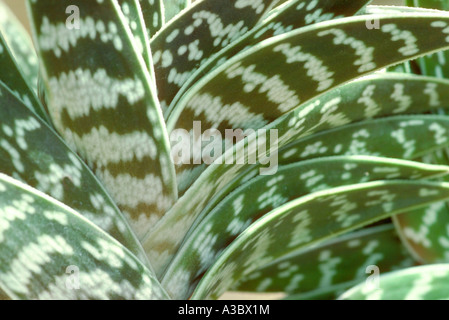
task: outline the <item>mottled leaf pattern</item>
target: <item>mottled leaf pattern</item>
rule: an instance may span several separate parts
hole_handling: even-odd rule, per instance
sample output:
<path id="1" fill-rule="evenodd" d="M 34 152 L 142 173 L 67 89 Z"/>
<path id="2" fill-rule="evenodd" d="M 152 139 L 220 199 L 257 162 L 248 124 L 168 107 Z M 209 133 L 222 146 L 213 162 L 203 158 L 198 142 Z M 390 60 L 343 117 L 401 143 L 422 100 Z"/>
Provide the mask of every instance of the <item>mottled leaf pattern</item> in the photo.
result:
<path id="1" fill-rule="evenodd" d="M 377 227 L 373 227 L 345 235 L 311 248 L 299 251 L 277 260 L 263 267 L 249 275 L 234 287 L 234 290 L 250 292 L 284 292 L 288 294 L 287 299 L 303 300 L 308 299 L 334 299 L 354 285 L 367 280 L 375 270 L 374 266 L 382 273 L 413 266 L 414 261 L 403 247 L 392 225 L 388 224 Z"/>
<path id="2" fill-rule="evenodd" d="M 301 28 L 267 40 L 235 56 L 203 78 L 189 90 L 177 104 L 167 121 L 167 130 L 182 129 L 192 133 L 193 121 L 201 121 L 202 127 L 217 129 L 224 135 L 227 128 L 258 129 L 320 94 L 333 88 L 340 84 L 386 66 L 421 55 L 427 52 L 446 48 L 449 40 L 448 35 L 442 25 L 449 21 L 449 14 L 426 13 L 405 16 L 395 15 L 373 15 L 369 16 L 381 20 L 382 27 L 378 30 L 370 30 L 366 28 L 367 16 L 362 16 L 340 19 L 316 24 L 313 28 Z M 177 165 L 178 186 L 188 186 L 198 176 L 198 171 L 191 173 L 193 164 Z M 335 48 L 330 56 L 322 47 Z M 423 31 L 431 29 L 431 33 Z"/>
<path id="3" fill-rule="evenodd" d="M 0 31 L 6 39 L 14 56 L 14 58 L 17 62 L 24 77 L 24 79 L 33 90 L 37 93 L 38 65 L 38 59 L 30 37 L 28 33 L 12 12 L 3 1 L 0 1 Z"/>
<path id="4" fill-rule="evenodd" d="M 192 1 L 188 0 L 164 0 L 164 11 L 165 21 L 169 21 L 173 18 L 181 11 L 187 7 L 190 3 Z"/>
<path id="5" fill-rule="evenodd" d="M 449 183 L 439 183 L 404 181 L 397 181 L 379 181 L 336 188 L 314 193 L 297 199 L 272 211 L 257 221 L 248 228 L 221 254 L 212 267 L 208 270 L 195 290 L 192 299 L 216 298 L 243 277 L 269 262 L 293 251 L 384 218 L 404 211 L 414 207 L 424 206 L 431 202 L 449 198 Z"/>
<path id="6" fill-rule="evenodd" d="M 445 300 L 449 299 L 449 293 L 447 289 L 449 284 L 449 264 L 434 264 L 436 265 L 421 266 L 407 269 L 386 274 L 381 276 L 379 282 L 379 286 L 368 286 L 361 284 L 343 294 L 339 299 L 354 300 Z"/>
<path id="7" fill-rule="evenodd" d="M 163 0 L 139 0 L 147 31 L 149 38 L 153 36 L 160 30 L 162 26 L 164 21 L 163 10 Z"/>
<path id="8" fill-rule="evenodd" d="M 448 173 L 448 167 L 427 167 L 411 162 L 394 161 L 389 159 L 365 157 L 332 157 L 308 161 L 304 161 L 286 166 L 280 167 L 276 174 L 268 176 L 260 176 L 244 184 L 231 193 L 213 209 L 193 232 L 185 238 L 184 242 L 163 278 L 162 283 L 172 297 L 176 299 L 186 299 L 194 290 L 202 275 L 217 259 L 220 253 L 238 236 L 255 221 L 265 214 L 301 196 L 314 192 L 340 186 L 386 179 L 402 179 L 410 177 L 417 179 Z"/>
<path id="9" fill-rule="evenodd" d="M 372 117 L 381 117 L 402 113 L 423 113 L 443 105 L 449 98 L 449 81 L 437 79 L 397 74 L 378 74 L 358 80 L 324 94 L 307 104 L 280 118 L 264 128 L 277 130 L 280 150 L 283 154 L 279 156 L 280 161 L 286 163 L 289 157 L 297 158 L 304 152 L 293 149 L 292 143 L 308 136 L 313 139 L 313 134 L 330 129 L 339 130 L 338 127 Z M 232 164 L 234 165 L 211 165 L 206 170 L 179 200 L 144 242 L 144 246 L 158 274 L 162 273 L 178 248 L 188 230 L 202 214 L 203 210 L 212 208 L 227 194 L 247 179 L 259 173 L 259 167 L 254 165 Z M 221 158 L 234 157 L 242 150 L 246 150 L 244 163 L 249 164 L 248 158 L 257 156 L 257 144 L 255 138 L 249 138 L 237 143 L 234 150 L 229 150 Z M 430 152 L 434 148 L 443 146 L 446 142 L 440 145 L 437 133 L 423 125 L 407 130 L 414 136 L 412 131 L 420 127 L 429 139 L 423 139 L 424 145 L 415 144 Z M 342 136 L 346 131 L 346 140 L 341 140 L 349 149 L 345 150 L 341 149 L 340 154 L 351 151 L 352 138 L 355 133 L 359 140 L 369 138 L 359 134 L 364 127 L 355 124 L 347 130 L 342 126 Z M 322 144 L 327 152 L 335 154 L 334 136 L 332 135 L 324 141 L 318 137 L 314 143 Z M 379 133 L 383 133 L 390 137 L 391 132 L 378 130 L 378 122 L 373 122 L 371 133 L 372 137 Z M 407 152 L 402 143 L 389 138 L 388 142 L 400 147 L 398 151 L 402 154 Z M 398 120 L 391 128 L 398 131 L 400 137 L 402 120 Z M 389 156 L 399 155 L 393 148 L 386 150 L 393 153 Z M 379 139 L 377 146 L 386 142 Z M 333 146 L 324 146 L 330 142 Z M 175 234 L 168 230 L 176 230 Z M 378 147 L 375 152 L 380 152 Z"/>
<path id="10" fill-rule="evenodd" d="M 47 196 L 7 176 L 0 174 L 0 286 L 12 297 L 18 299 L 166 299 L 169 298 L 153 274 L 147 269 L 126 249 L 113 239 L 69 208 Z"/>
<path id="11" fill-rule="evenodd" d="M 191 86 L 197 82 L 210 71 L 224 63 L 233 56 L 265 39 L 282 34 L 301 27 L 319 22 L 353 15 L 369 1 L 352 0 L 348 1 L 336 1 L 322 0 L 314 1 L 298 0 L 288 1 L 286 5 L 275 9 L 273 13 L 240 38 L 224 48 L 217 54 L 208 59 L 183 85 L 173 100 L 167 113 L 168 115 L 176 105 L 179 100 L 188 90 Z"/>
<path id="12" fill-rule="evenodd" d="M 279 0 L 261 0 L 257 1 L 247 0 L 204 0 L 196 2 L 153 37 L 151 43 L 151 47 L 153 51 L 158 93 L 164 113 L 180 87 L 195 70 L 208 58 L 237 39 L 251 29 Z"/>
<path id="13" fill-rule="evenodd" d="M 16 178 L 64 203 L 77 211 L 115 238 L 132 251 L 144 264 L 148 264 L 145 254 L 140 244 L 131 230 L 126 220 L 106 191 L 84 163 L 62 140 L 56 133 L 30 111 L 4 86 L 0 82 L 0 115 L 2 122 L 0 130 L 0 172 Z"/>
<path id="14" fill-rule="evenodd" d="M 171 206 L 176 198 L 176 189 L 173 164 L 170 157 L 168 137 L 150 75 L 140 54 L 117 1 L 93 2 L 76 2 L 82 13 L 79 30 L 66 28 L 64 11 L 68 5 L 74 5 L 73 1 L 28 1 L 31 8 L 36 41 L 42 61 L 45 67 L 44 79 L 47 92 L 47 101 L 53 122 L 62 136 L 86 161 L 110 193 L 118 205 L 127 216 L 138 237 L 142 237 Z"/>

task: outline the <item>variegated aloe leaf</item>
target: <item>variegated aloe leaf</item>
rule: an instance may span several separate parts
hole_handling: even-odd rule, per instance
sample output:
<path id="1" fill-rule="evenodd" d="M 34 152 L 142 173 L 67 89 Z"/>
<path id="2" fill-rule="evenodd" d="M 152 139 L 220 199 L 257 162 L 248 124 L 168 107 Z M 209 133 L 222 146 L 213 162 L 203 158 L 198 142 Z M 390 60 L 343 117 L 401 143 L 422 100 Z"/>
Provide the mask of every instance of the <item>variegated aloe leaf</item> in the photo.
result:
<path id="1" fill-rule="evenodd" d="M 28 33 L 10 9 L 6 5 L 3 1 L 0 1 L 0 30 L 7 42 L 14 57 L 20 67 L 21 72 L 25 80 L 33 91 L 37 94 L 37 85 L 39 69 L 37 55 L 35 51 L 30 37 Z"/>
<path id="2" fill-rule="evenodd" d="M 97 179 L 85 164 L 61 139 L 52 129 L 31 111 L 6 87 L 0 81 L 0 117 L 3 121 L 0 125 L 0 172 L 16 178 L 64 203 L 80 213 L 131 250 L 144 264 L 148 265 L 145 253 L 128 224 L 125 218 Z"/>
<path id="3" fill-rule="evenodd" d="M 449 183 L 398 181 L 378 181 L 336 188 L 318 192 L 297 199 L 284 205 L 262 217 L 248 228 L 235 240 L 229 245 L 214 264 L 206 273 L 196 288 L 192 298 L 197 299 L 216 298 L 238 281 L 264 265 L 294 251 L 330 238 L 415 207 L 424 206 L 436 201 L 440 201 L 449 198 Z"/>
<path id="4" fill-rule="evenodd" d="M 11 298 L 18 299 L 165 299 L 169 298 L 151 271 L 139 262 L 126 248 L 71 209 L 40 192 L 0 173 L 0 286 Z"/>
<path id="5" fill-rule="evenodd" d="M 237 291 L 256 292 L 284 292 L 288 294 L 287 299 L 301 300 L 308 299 L 335 299 L 346 290 L 353 286 L 369 279 L 373 272 L 378 271 L 382 273 L 413 266 L 414 261 L 403 247 L 392 224 L 387 224 L 358 231 L 345 235 L 308 249 L 300 250 L 260 268 L 240 281 L 233 289 Z"/>
<path id="6" fill-rule="evenodd" d="M 267 40 L 235 56 L 203 78 L 180 99 L 167 121 L 167 130 L 182 129 L 193 134 L 192 126 L 194 121 L 200 121 L 203 128 L 211 128 L 218 129 L 224 137 L 226 128 L 258 129 L 309 100 L 345 82 L 378 69 L 439 49 L 448 48 L 449 36 L 438 26 L 449 21 L 449 14 L 443 13 L 357 16 L 319 23 L 309 27 L 301 28 Z M 194 160 L 190 157 L 190 163 L 177 166 L 178 186 L 188 186 L 196 179 L 199 169 L 192 173 Z M 381 20 L 382 26 L 380 30 L 370 30 L 365 27 L 368 17 Z M 328 54 L 327 48 L 333 48 L 333 54 Z"/>
<path id="7" fill-rule="evenodd" d="M 139 0 L 147 31 L 147 34 L 150 39 L 153 36 L 161 29 L 164 22 L 163 9 L 163 0 Z"/>
<path id="8" fill-rule="evenodd" d="M 263 17 L 279 0 L 244 1 L 240 0 L 203 0 L 195 2 L 151 39 L 151 47 L 153 51 L 158 93 L 164 113 L 180 87 L 194 71 L 212 55 L 239 38 L 260 21 Z"/>
<path id="9" fill-rule="evenodd" d="M 244 184 L 231 193 L 210 212 L 193 231 L 188 234 L 163 278 L 162 283 L 170 295 L 176 299 L 185 299 L 189 297 L 204 274 L 227 246 L 255 221 L 265 214 L 290 201 L 310 193 L 326 189 L 371 181 L 389 179 L 425 178 L 448 173 L 448 167 L 439 167 L 425 166 L 417 163 L 372 157 L 332 157 L 305 161 L 282 167 L 272 176 L 260 176 Z"/>
<path id="10" fill-rule="evenodd" d="M 381 117 L 398 113 L 422 113 L 444 105 L 449 98 L 449 82 L 439 79 L 398 74 L 376 74 L 344 85 L 337 90 L 333 90 L 296 109 L 272 123 L 264 129 L 278 132 L 279 147 L 284 153 L 280 161 L 289 156 L 299 156 L 302 152 L 289 153 L 290 148 L 282 148 L 299 139 L 346 124 L 373 117 Z M 144 242 L 144 247 L 153 262 L 158 273 L 162 272 L 179 247 L 184 237 L 196 220 L 201 221 L 204 212 L 208 212 L 227 194 L 248 179 L 259 173 L 259 165 L 248 165 L 248 159 L 257 157 L 257 148 L 256 139 L 250 137 L 237 143 L 234 150 L 228 150 L 219 160 L 224 163 L 223 159 L 236 156 L 243 150 L 245 154 L 244 164 L 222 165 L 210 165 L 160 222 Z M 434 133 L 424 126 L 418 126 L 427 133 L 429 139 L 424 139 L 423 144 L 416 144 L 416 147 L 429 151 L 441 145 L 435 145 Z M 352 135 L 364 128 L 360 128 L 347 135 L 343 141 L 347 146 L 352 140 Z M 332 135 L 328 140 L 320 143 L 324 144 L 335 142 Z M 270 145 L 271 151 L 276 153 L 275 146 Z M 387 152 L 395 152 L 395 148 L 388 148 Z M 373 127 L 373 134 L 377 134 L 377 128 Z M 331 151 L 335 151 L 334 147 L 326 146 Z M 398 151 L 404 151 L 401 143 Z M 376 152 L 383 150 L 383 145 Z M 392 144 L 396 143 L 388 139 Z M 175 229 L 175 233 L 169 231 Z M 416 138 L 420 138 L 419 133 Z"/>
<path id="11" fill-rule="evenodd" d="M 393 272 L 381 276 L 378 283 L 374 282 L 368 285 L 364 283 L 359 285 L 343 294 L 339 299 L 354 300 L 441 300 L 445 300 L 449 299 L 449 293 L 447 289 L 449 285 L 449 264 L 436 264 L 434 265 L 421 266 Z"/>
<path id="12" fill-rule="evenodd" d="M 353 15 L 365 5 L 369 1 L 352 0 L 348 1 L 328 0 L 309 1 L 303 0 L 293 0 L 275 9 L 273 13 L 268 17 L 259 23 L 251 30 L 216 54 L 206 61 L 185 83 L 175 97 L 172 102 L 167 112 L 168 116 L 179 100 L 187 91 L 192 86 L 213 69 L 219 66 L 241 51 L 254 45 L 263 40 L 301 27 L 319 22 Z"/>
<path id="13" fill-rule="evenodd" d="M 30 86 L 28 82 L 26 82 L 22 72 L 19 67 L 1 31 L 0 32 L 0 64 L 2 68 L 0 75 L 0 81 L 11 89 L 14 93 L 29 109 L 33 111 L 42 119 L 48 122 L 49 120 L 44 108 L 40 102 L 32 88 Z"/>
<path id="14" fill-rule="evenodd" d="M 368 155 L 394 157 L 408 159 L 413 159 L 448 145 L 449 141 L 448 136 L 449 116 L 427 115 L 409 115 L 407 116 L 395 116 L 359 122 L 311 135 L 289 145 L 279 152 L 280 163 L 289 163 L 312 158 L 342 154 L 349 155 Z"/>
<path id="15" fill-rule="evenodd" d="M 74 1 L 62 0 L 40 1 L 28 1 L 31 12 L 33 27 L 40 57 L 44 67 L 43 73 L 47 96 L 47 104 L 54 124 L 63 137 L 83 157 L 99 178 L 130 222 L 139 237 L 145 234 L 173 204 L 177 196 L 174 168 L 170 157 L 168 136 L 150 75 L 139 52 L 125 18 L 117 1 L 76 2 L 81 12 L 79 30 L 67 28 L 65 10 L 68 5 L 74 5 Z"/>
<path id="16" fill-rule="evenodd" d="M 164 5 L 164 11 L 165 21 L 168 22 L 178 14 L 189 5 L 190 5 L 191 1 L 189 0 L 165 0 L 163 1 Z"/>

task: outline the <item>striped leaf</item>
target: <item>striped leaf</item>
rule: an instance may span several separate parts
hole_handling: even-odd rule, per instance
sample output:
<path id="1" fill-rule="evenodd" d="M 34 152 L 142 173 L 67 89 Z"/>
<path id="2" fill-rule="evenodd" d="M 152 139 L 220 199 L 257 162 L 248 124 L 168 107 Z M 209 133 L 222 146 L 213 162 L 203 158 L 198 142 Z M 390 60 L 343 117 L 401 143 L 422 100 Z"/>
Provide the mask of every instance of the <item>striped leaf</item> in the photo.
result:
<path id="1" fill-rule="evenodd" d="M 224 136 L 226 128 L 258 129 L 320 94 L 350 80 L 384 67 L 439 49 L 447 48 L 448 34 L 438 26 L 449 21 L 449 14 L 426 13 L 426 14 L 392 15 L 369 15 L 380 20 L 383 27 L 379 30 L 370 30 L 365 27 L 368 16 L 345 18 L 316 24 L 310 27 L 301 28 L 267 40 L 235 56 L 203 78 L 185 94 L 177 104 L 167 121 L 167 126 L 169 133 L 178 128 L 193 134 L 193 121 L 200 121 L 203 128 L 218 129 Z M 189 186 L 199 173 L 191 174 L 194 159 L 190 158 L 190 164 L 177 166 L 178 186 Z M 331 50 L 335 54 L 329 55 L 327 50 Z M 404 41 L 405 34 L 410 40 Z M 402 38 L 396 35 L 402 33 Z M 334 48 L 326 50 L 322 48 Z"/>
<path id="2" fill-rule="evenodd" d="M 132 251 L 144 264 L 148 264 L 145 254 L 140 244 L 131 230 L 125 218 L 100 183 L 84 163 L 61 139 L 52 129 L 32 112 L 0 82 L 0 117 L 2 121 L 0 129 L 0 172 L 16 178 L 66 204 L 78 212 L 115 238 Z"/>
<path id="3" fill-rule="evenodd" d="M 395 231 L 394 226 L 389 224 L 362 230 L 342 236 L 309 249 L 296 251 L 292 254 L 277 260 L 259 269 L 240 281 L 232 290 L 251 292 L 284 292 L 288 294 L 287 299 L 301 300 L 308 299 L 335 299 L 347 289 L 370 278 L 371 274 L 377 271 L 384 273 L 413 266 L 414 262 L 402 245 Z"/>
<path id="4" fill-rule="evenodd" d="M 0 81 L 11 89 L 14 93 L 27 107 L 38 115 L 42 119 L 49 122 L 49 120 L 44 108 L 38 99 L 35 93 L 26 80 L 15 59 L 0 30 L 0 64 L 2 67 L 2 71 L 0 74 Z"/>
<path id="5" fill-rule="evenodd" d="M 426 205 L 433 202 L 449 198 L 449 183 L 439 183 L 404 181 L 397 181 L 378 181 L 331 189 L 311 194 L 286 204 L 267 214 L 257 221 L 243 232 L 220 256 L 214 264 L 206 273 L 192 295 L 192 299 L 216 298 L 238 281 L 260 267 L 270 262 L 294 251 L 349 231 L 412 208 Z"/>
<path id="6" fill-rule="evenodd" d="M 180 87 L 194 71 L 212 55 L 236 40 L 254 26 L 279 0 L 262 0 L 257 2 L 236 0 L 198 0 L 151 39 L 151 47 L 153 51 L 158 93 L 164 113 Z M 177 0 L 170 0 L 170 2 L 177 2 Z"/>
<path id="7" fill-rule="evenodd" d="M 20 299 L 167 299 L 168 297 L 153 274 L 126 249 L 102 231 L 68 207 L 37 191 L 7 176 L 0 173 L 0 286 L 11 298 Z"/>
<path id="8" fill-rule="evenodd" d="M 36 41 L 44 68 L 44 78 L 47 96 L 47 102 L 53 122 L 61 135 L 85 160 L 94 171 L 118 205 L 128 218 L 138 237 L 142 237 L 171 206 L 176 198 L 176 185 L 173 164 L 170 157 L 168 137 L 150 75 L 140 54 L 117 1 L 91 2 L 77 2 L 81 13 L 79 30 L 67 28 L 65 10 L 68 5 L 73 5 L 73 1 L 52 0 L 48 1 L 29 1 Z"/>
<path id="9" fill-rule="evenodd" d="M 150 38 L 158 32 L 162 27 L 164 22 L 163 9 L 163 0 L 139 0 L 147 31 L 148 37 Z"/>
<path id="10" fill-rule="evenodd" d="M 447 288 L 449 284 L 449 264 L 437 264 L 435 265 L 421 266 L 407 269 L 386 274 L 380 277 L 378 285 L 369 285 L 361 284 L 343 294 L 339 299 L 354 300 L 445 300 L 449 299 L 449 294 Z"/>
<path id="11" fill-rule="evenodd" d="M 172 19 L 190 4 L 191 0 L 165 0 L 163 1 L 164 5 L 164 9 L 165 21 L 167 22 L 171 20 Z"/>
<path id="12" fill-rule="evenodd" d="M 433 78 L 396 74 L 377 74 L 347 84 L 337 90 L 333 90 L 296 109 L 263 129 L 274 130 L 278 133 L 278 144 L 284 155 L 276 154 L 280 162 L 288 163 L 288 157 L 297 157 L 303 153 L 292 152 L 292 146 L 282 149 L 294 142 L 316 133 L 375 116 L 382 117 L 400 112 L 405 113 L 423 113 L 441 106 L 449 99 L 449 82 Z M 159 274 L 163 271 L 177 250 L 188 230 L 203 213 L 209 211 L 226 195 L 246 180 L 260 173 L 258 165 L 248 165 L 248 159 L 258 157 L 256 139 L 249 137 L 236 144 L 234 150 L 228 150 L 217 162 L 225 163 L 224 158 L 236 158 L 243 150 L 245 154 L 244 164 L 235 163 L 231 165 L 212 165 L 207 168 L 167 214 L 144 241 L 144 247 Z M 416 126 L 425 132 L 428 139 L 423 139 L 424 144 L 414 144 L 423 150 L 430 151 L 434 148 L 441 147 L 445 144 L 436 144 L 435 133 L 425 126 Z M 383 151 L 383 143 L 391 143 L 400 149 L 389 148 L 390 156 L 400 156 L 396 151 L 404 151 L 400 154 L 406 153 L 402 144 L 388 137 L 388 141 L 378 140 L 376 154 Z M 351 146 L 352 136 L 364 128 L 354 126 L 342 141 L 347 147 Z M 380 131 L 373 124 L 372 137 L 388 131 Z M 326 137 L 325 145 L 335 141 L 333 135 Z M 395 130 L 401 130 L 400 123 L 403 121 L 397 121 Z M 336 146 L 333 146 L 326 151 L 333 152 Z M 418 139 L 423 136 L 411 134 Z M 174 229 L 178 231 L 175 233 L 169 231 Z M 266 150 L 276 147 L 271 145 Z M 349 152 L 341 148 L 341 152 Z"/>
<path id="13" fill-rule="evenodd" d="M 3 1 L 0 1 L 0 30 L 7 42 L 14 57 L 17 62 L 24 79 L 35 93 L 37 92 L 38 69 L 39 71 L 37 56 L 31 39 L 27 31 L 19 21 L 14 14 L 6 5 Z"/>
<path id="14" fill-rule="evenodd" d="M 352 0 L 343 2 L 336 0 L 332 1 L 326 0 L 311 1 L 301 0 L 293 0 L 277 8 L 265 19 L 259 23 L 252 29 L 237 40 L 224 48 L 217 54 L 210 57 L 182 86 L 171 103 L 167 114 L 169 115 L 181 97 L 197 82 L 209 72 L 224 63 L 229 59 L 240 52 L 268 38 L 282 34 L 292 30 L 319 22 L 343 17 L 352 15 L 362 8 L 368 1 Z"/>
<path id="15" fill-rule="evenodd" d="M 448 173 L 448 167 L 439 167 L 423 166 L 416 163 L 399 161 L 382 158 L 360 157 L 333 157 L 301 162 L 281 167 L 275 174 L 270 176 L 260 176 L 244 184 L 231 193 L 210 212 L 193 231 L 186 236 L 183 244 L 163 277 L 162 284 L 174 299 L 185 299 L 189 297 L 204 274 L 227 246 L 255 221 L 265 214 L 295 199 L 310 193 L 341 186 L 386 179 L 406 179 L 410 177 L 417 179 L 429 177 Z"/>

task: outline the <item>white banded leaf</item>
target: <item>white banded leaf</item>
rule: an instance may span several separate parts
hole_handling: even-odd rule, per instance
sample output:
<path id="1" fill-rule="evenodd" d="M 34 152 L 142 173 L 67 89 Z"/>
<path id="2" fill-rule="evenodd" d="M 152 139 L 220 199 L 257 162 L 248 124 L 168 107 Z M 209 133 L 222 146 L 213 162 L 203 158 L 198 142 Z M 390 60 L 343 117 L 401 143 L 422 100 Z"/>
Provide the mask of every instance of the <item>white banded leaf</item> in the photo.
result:
<path id="1" fill-rule="evenodd" d="M 159 99 L 164 112 L 181 86 L 194 71 L 212 55 L 236 40 L 254 26 L 279 0 L 262 0 L 258 1 L 232 0 L 201 0 L 194 3 L 169 23 L 151 39 L 151 46 L 153 54 Z"/>
<path id="2" fill-rule="evenodd" d="M 381 20 L 381 30 L 367 30 L 366 25 L 367 16 L 359 16 L 318 23 L 271 38 L 235 56 L 196 83 L 179 101 L 167 121 L 168 132 L 181 128 L 192 134 L 192 121 L 201 121 L 202 127 L 217 129 L 224 135 L 226 128 L 258 129 L 315 97 L 343 83 L 384 67 L 404 61 L 448 46 L 449 36 L 436 26 L 448 20 L 449 14 L 425 13 L 427 14 L 373 15 L 368 16 Z M 192 165 L 177 165 L 178 186 L 189 185 L 196 177 L 190 173 Z M 334 54 L 328 55 L 330 49 Z M 402 38 L 396 35 L 402 33 Z"/>
<path id="3" fill-rule="evenodd" d="M 299 0 L 293 0 L 273 10 L 268 17 L 259 23 L 240 38 L 224 48 L 218 53 L 210 57 L 182 86 L 171 103 L 169 109 L 166 113 L 168 116 L 179 100 L 188 90 L 193 85 L 197 82 L 209 72 L 219 66 L 238 53 L 266 39 L 292 30 L 319 22 L 353 15 L 365 5 L 368 1 L 353 0 L 344 2 L 336 0 L 332 1 L 324 0 L 313 1 Z"/>
<path id="4" fill-rule="evenodd" d="M 151 78 L 144 61 L 133 40 L 133 36 L 117 1 L 92 2 L 53 1 L 27 1 L 31 10 L 32 22 L 39 54 L 44 67 L 43 71 L 47 105 L 54 124 L 63 138 L 84 158 L 126 215 L 139 238 L 146 233 L 171 206 L 177 197 L 174 169 L 170 157 L 168 136 Z M 64 13 L 67 5 L 79 5 L 81 14 L 80 29 L 67 29 L 65 23 L 66 17 Z"/>
<path id="5" fill-rule="evenodd" d="M 102 185 L 85 164 L 64 142 L 51 128 L 33 113 L 6 87 L 0 81 L 0 116 L 2 120 L 0 128 L 0 172 L 16 178 L 64 203 L 78 212 L 130 249 L 144 264 L 148 264 L 145 253 L 126 220 Z"/>
<path id="6" fill-rule="evenodd" d="M 327 189 L 371 181 L 390 179 L 419 179 L 448 174 L 448 167 L 438 167 L 428 166 L 413 162 L 395 160 L 386 158 L 366 157 L 354 157 L 333 157 L 301 162 L 285 166 L 281 166 L 275 174 L 268 176 L 260 176 L 249 181 L 235 190 L 226 197 L 210 212 L 206 213 L 206 217 L 186 236 L 181 247 L 162 278 L 162 285 L 174 299 L 187 299 L 193 291 L 203 275 L 217 259 L 222 251 L 247 228 L 265 214 L 291 201 L 307 194 Z"/>
<path id="7" fill-rule="evenodd" d="M 38 69 L 39 71 L 38 63 L 38 59 L 31 39 L 27 31 L 14 14 L 3 1 L 0 1 L 0 31 L 5 38 L 15 59 L 16 60 L 25 79 L 32 90 L 37 94 Z"/>
<path id="8" fill-rule="evenodd" d="M 40 192 L 0 173 L 0 286 L 11 298 L 18 299 L 168 299 L 167 295 L 151 271 L 142 264 L 124 247 L 108 235 L 96 227 L 73 210 Z"/>
<path id="9" fill-rule="evenodd" d="M 44 108 L 38 99 L 36 94 L 25 79 L 23 74 L 16 61 L 1 31 L 0 32 L 0 66 L 2 71 L 0 74 L 0 81 L 10 88 L 23 102 L 29 109 L 34 111 L 37 115 L 46 121 L 50 122 Z"/>
<path id="10" fill-rule="evenodd" d="M 380 276 L 379 281 L 379 286 L 367 286 L 363 283 L 349 290 L 339 297 L 343 300 L 445 300 L 449 299 L 449 293 L 447 289 L 449 285 L 449 264 L 435 264 L 433 265 L 419 266 L 389 273 Z"/>
<path id="11" fill-rule="evenodd" d="M 357 231 L 331 240 L 309 249 L 300 250 L 260 268 L 243 279 L 234 287 L 232 291 L 259 292 L 284 292 L 288 294 L 287 299 L 300 300 L 335 299 L 345 291 L 353 286 L 362 282 L 369 278 L 374 270 L 374 265 L 382 273 L 388 272 L 413 266 L 415 262 L 404 248 L 391 224 L 386 224 Z"/>
<path id="12" fill-rule="evenodd" d="M 330 189 L 310 194 L 288 203 L 267 214 L 249 227 L 234 241 L 230 244 L 206 273 L 192 295 L 192 299 L 206 299 L 218 297 L 226 290 L 233 286 L 236 282 L 262 266 L 282 256 L 304 247 L 309 246 L 404 211 L 449 198 L 449 183 L 439 183 L 395 180 L 397 181 L 378 181 Z"/>
<path id="13" fill-rule="evenodd" d="M 290 143 L 318 132 L 338 127 L 350 123 L 373 117 L 382 117 L 401 112 L 415 114 L 424 113 L 436 108 L 444 106 L 449 97 L 449 84 L 446 80 L 409 75 L 385 73 L 368 76 L 356 81 L 351 82 L 335 90 L 330 91 L 274 121 L 263 129 L 270 130 L 277 130 L 279 138 L 279 148 L 286 146 Z M 156 271 L 161 272 L 166 266 L 177 250 L 187 232 L 204 210 L 209 210 L 219 202 L 226 195 L 247 179 L 259 173 L 259 167 L 255 165 L 248 166 L 248 158 L 257 157 L 257 146 L 254 139 L 244 139 L 235 145 L 235 149 L 228 150 L 221 158 L 221 162 L 228 157 L 234 157 L 243 150 L 245 151 L 245 164 L 221 165 L 211 165 L 206 169 L 166 215 L 144 241 L 144 248 L 154 262 Z M 426 127 L 421 126 L 431 139 L 422 141 L 425 144 L 417 144 L 416 147 L 429 147 L 428 151 L 441 145 L 435 146 L 434 134 Z M 345 143 L 351 143 L 352 135 L 364 128 L 360 128 L 347 136 Z M 404 108 L 401 102 L 405 99 L 412 104 L 407 103 L 408 107 Z M 284 153 L 288 156 L 290 148 L 286 148 Z M 298 156 L 299 152 L 293 152 L 290 156 Z M 333 135 L 327 143 L 334 142 Z M 403 145 L 399 144 L 399 150 L 404 150 Z M 377 128 L 373 127 L 373 134 L 377 133 Z M 388 151 L 395 152 L 391 147 Z M 169 230 L 176 230 L 175 234 Z"/>

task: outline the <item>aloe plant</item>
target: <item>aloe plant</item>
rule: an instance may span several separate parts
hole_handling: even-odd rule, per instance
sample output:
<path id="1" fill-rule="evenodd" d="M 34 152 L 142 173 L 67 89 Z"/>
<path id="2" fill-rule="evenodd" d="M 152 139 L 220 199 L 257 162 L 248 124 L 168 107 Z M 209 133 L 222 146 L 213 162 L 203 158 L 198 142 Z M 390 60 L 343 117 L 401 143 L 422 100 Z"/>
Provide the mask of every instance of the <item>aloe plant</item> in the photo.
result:
<path id="1" fill-rule="evenodd" d="M 449 196 L 448 167 L 444 151 L 448 146 L 449 116 L 440 112 L 449 100 L 449 81 L 439 74 L 410 72 L 414 58 L 432 65 L 428 53 L 441 58 L 449 47 L 449 12 L 430 9 L 368 6 L 369 1 L 297 0 L 207 0 L 187 1 L 119 0 L 99 1 L 27 0 L 33 42 L 6 6 L 0 1 L 0 297 L 6 299 L 215 299 L 228 290 L 259 292 L 285 292 L 290 299 L 335 298 L 349 288 L 342 298 L 447 298 L 448 266 L 442 261 L 419 259 L 402 233 L 416 225 L 428 228 L 429 216 L 408 222 L 409 212 L 440 211 Z M 372 272 L 395 271 L 379 280 L 380 287 L 366 286 Z M 441 264 L 414 268 L 422 261 Z M 415 291 L 421 281 L 426 293 Z"/>

